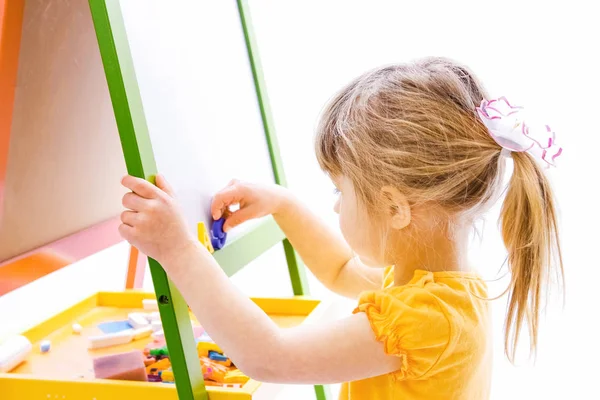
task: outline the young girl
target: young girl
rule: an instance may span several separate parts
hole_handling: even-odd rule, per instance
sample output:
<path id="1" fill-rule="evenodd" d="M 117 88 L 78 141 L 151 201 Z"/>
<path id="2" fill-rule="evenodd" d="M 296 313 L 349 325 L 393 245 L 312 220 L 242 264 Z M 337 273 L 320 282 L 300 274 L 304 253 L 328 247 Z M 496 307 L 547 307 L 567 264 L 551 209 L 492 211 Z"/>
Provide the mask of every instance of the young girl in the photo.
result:
<path id="1" fill-rule="evenodd" d="M 485 282 L 467 268 L 467 242 L 473 219 L 502 194 L 501 182 L 505 161 L 511 156 L 515 166 L 501 211 L 502 231 L 512 275 L 506 330 L 506 351 L 511 359 L 524 321 L 530 330 L 531 348 L 535 349 L 541 290 L 550 273 L 552 252 L 559 249 L 555 209 L 551 190 L 539 164 L 552 163 L 559 154 L 550 128 L 538 130 L 521 120 L 521 110 L 502 99 L 489 101 L 484 89 L 467 69 L 446 59 L 426 59 L 411 63 L 380 68 L 363 75 L 344 88 L 327 107 L 316 136 L 316 153 L 322 169 L 330 176 L 340 194 L 336 206 L 343 240 L 281 187 L 256 185 L 234 181 L 214 197 L 212 215 L 219 219 L 230 205 L 239 204 L 241 208 L 227 217 L 225 231 L 252 218 L 272 215 L 314 275 L 331 290 L 359 300 L 353 315 L 316 326 L 281 329 L 235 287 L 187 227 L 171 188 L 162 176 L 156 178 L 157 187 L 141 179 L 126 176 L 122 183 L 132 191 L 124 196 L 121 235 L 141 251 L 161 263 L 205 329 L 242 371 L 259 381 L 304 384 L 343 383 L 341 399 L 484 399 L 489 398 L 491 366 L 490 311 Z M 563 270 L 558 251 L 558 272 Z"/>

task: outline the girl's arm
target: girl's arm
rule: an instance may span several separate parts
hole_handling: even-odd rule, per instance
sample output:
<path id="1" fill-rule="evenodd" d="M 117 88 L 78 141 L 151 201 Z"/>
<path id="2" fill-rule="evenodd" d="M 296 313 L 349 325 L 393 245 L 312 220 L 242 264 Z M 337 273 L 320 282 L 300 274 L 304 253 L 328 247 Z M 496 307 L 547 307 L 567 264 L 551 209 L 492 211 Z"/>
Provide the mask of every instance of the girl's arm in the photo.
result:
<path id="1" fill-rule="evenodd" d="M 164 260 L 162 264 L 202 325 L 223 350 L 244 373 L 256 380 L 275 383 L 314 384 L 336 383 L 367 378 L 395 371 L 401 368 L 401 358 L 385 355 L 382 344 L 376 340 L 365 313 L 359 313 L 339 321 L 325 322 L 319 326 L 303 326 L 285 329 L 280 328 L 257 306 L 234 286 L 208 252 L 201 246 L 195 244 L 170 259 Z"/>
<path id="2" fill-rule="evenodd" d="M 212 208 L 213 217 L 217 220 L 230 205 L 239 204 L 241 208 L 227 217 L 224 227 L 226 231 L 252 218 L 256 218 L 271 214 L 311 272 L 329 289 L 341 295 L 355 299 L 362 291 L 382 288 L 382 269 L 365 266 L 355 257 L 345 240 L 292 195 L 288 190 L 279 186 L 262 186 L 233 181 L 227 187 L 215 195 Z"/>
<path id="3" fill-rule="evenodd" d="M 157 187 L 144 180 L 128 176 L 123 179 L 123 185 L 133 191 L 123 196 L 123 205 L 129 210 L 122 213 L 119 231 L 123 237 L 142 252 L 160 263 L 178 288 L 200 322 L 242 371 L 258 380 L 283 383 L 332 383 L 366 378 L 398 370 L 402 366 L 399 358 L 385 355 L 383 345 L 376 341 L 366 316 L 360 313 L 337 322 L 324 322 L 320 327 L 302 327 L 281 329 L 260 309 L 234 286 L 213 258 L 188 229 L 180 209 L 172 196 L 172 190 L 160 175 L 156 180 Z"/>
<path id="4" fill-rule="evenodd" d="M 382 269 L 365 266 L 354 254 L 344 239 L 313 213 L 303 204 L 289 194 L 282 206 L 273 216 L 294 248 L 311 271 L 327 288 L 343 296 L 355 299 L 362 291 L 380 289 L 382 285 L 383 277 Z"/>

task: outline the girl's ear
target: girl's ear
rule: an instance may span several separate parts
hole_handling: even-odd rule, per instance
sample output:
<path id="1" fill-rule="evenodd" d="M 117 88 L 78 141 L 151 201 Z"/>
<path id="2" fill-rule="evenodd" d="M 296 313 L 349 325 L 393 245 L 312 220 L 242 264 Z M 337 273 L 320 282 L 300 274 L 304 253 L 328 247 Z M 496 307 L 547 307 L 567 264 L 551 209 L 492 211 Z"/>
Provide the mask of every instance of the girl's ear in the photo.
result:
<path id="1" fill-rule="evenodd" d="M 405 228 L 410 224 L 412 215 L 411 214 L 411 209 L 408 201 L 404 195 L 397 189 L 391 186 L 384 186 L 381 190 L 382 197 L 384 202 L 384 207 L 388 211 L 387 216 L 391 219 L 389 219 L 391 227 L 398 230 Z"/>

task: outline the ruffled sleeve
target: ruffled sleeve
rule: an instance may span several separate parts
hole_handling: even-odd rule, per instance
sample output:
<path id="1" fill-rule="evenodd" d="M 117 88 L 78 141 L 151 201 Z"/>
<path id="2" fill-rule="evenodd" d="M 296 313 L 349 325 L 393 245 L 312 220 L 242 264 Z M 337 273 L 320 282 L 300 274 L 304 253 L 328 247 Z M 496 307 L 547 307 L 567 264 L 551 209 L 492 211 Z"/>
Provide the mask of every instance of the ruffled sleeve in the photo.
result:
<path id="1" fill-rule="evenodd" d="M 368 318 L 377 340 L 383 343 L 386 354 L 402 357 L 402 368 L 394 373 L 396 379 L 419 379 L 432 372 L 449 344 L 451 333 L 450 323 L 441 306 L 436 296 L 423 287 L 397 287 L 390 289 L 363 293 L 359 299 L 359 304 L 353 313 L 364 312 Z"/>

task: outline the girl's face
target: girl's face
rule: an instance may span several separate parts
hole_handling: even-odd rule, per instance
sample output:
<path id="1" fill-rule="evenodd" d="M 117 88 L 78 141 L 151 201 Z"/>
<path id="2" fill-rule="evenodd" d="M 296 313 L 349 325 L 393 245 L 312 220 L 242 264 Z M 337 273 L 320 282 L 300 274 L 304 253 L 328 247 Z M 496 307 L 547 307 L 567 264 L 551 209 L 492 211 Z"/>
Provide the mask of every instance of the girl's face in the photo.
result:
<path id="1" fill-rule="evenodd" d="M 383 252 L 384 242 L 380 240 L 383 236 L 381 230 L 376 228 L 381 226 L 382 221 L 376 221 L 377 218 L 370 217 L 363 204 L 359 201 L 352 183 L 347 177 L 337 177 L 332 179 L 336 188 L 337 200 L 334 206 L 334 210 L 339 216 L 339 222 L 341 231 L 345 239 L 352 249 L 360 258 L 364 264 L 376 267 L 380 267 L 384 265 Z"/>

